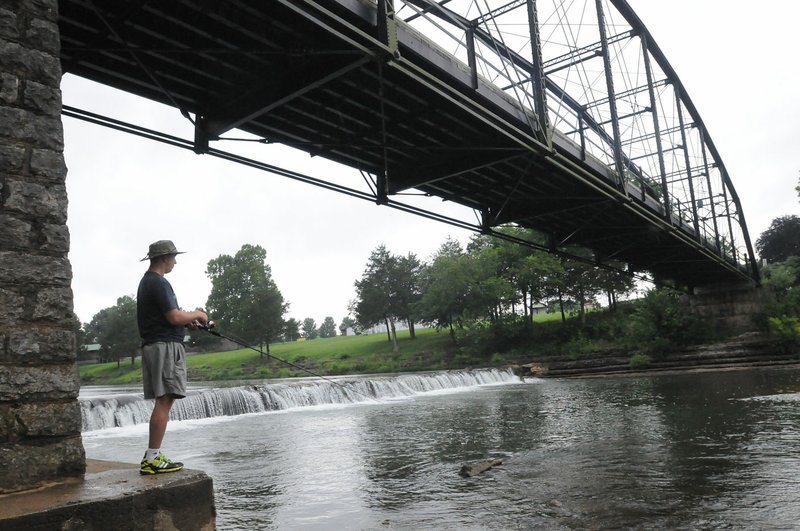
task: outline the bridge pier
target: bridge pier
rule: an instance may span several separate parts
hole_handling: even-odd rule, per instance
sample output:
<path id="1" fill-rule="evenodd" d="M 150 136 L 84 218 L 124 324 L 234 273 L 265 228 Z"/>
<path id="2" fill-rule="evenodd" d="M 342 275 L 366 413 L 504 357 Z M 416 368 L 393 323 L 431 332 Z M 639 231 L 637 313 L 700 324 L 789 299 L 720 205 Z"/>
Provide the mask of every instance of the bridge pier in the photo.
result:
<path id="1" fill-rule="evenodd" d="M 762 310 L 764 306 L 770 299 L 769 289 L 747 282 L 710 285 L 694 288 L 688 296 L 688 301 L 691 309 L 696 315 L 709 319 L 715 332 L 721 335 L 737 335 L 742 333 L 756 331 L 756 325 L 753 317 Z"/>
<path id="2" fill-rule="evenodd" d="M 69 240 L 67 221 L 66 167 L 64 161 L 61 110 L 58 10 L 58 0 L 17 0 L 0 6 L 0 226 L 0 407 L 0 493 L 35 487 L 46 481 L 83 475 L 85 467 L 84 452 L 82 445 L 75 340 L 72 324 L 71 266 L 68 260 Z"/>
<path id="3" fill-rule="evenodd" d="M 140 477 L 137 464 L 114 466 L 111 472 L 88 471 L 82 440 L 73 310 L 72 273 L 68 256 L 70 240 L 67 225 L 66 167 L 63 150 L 59 9 L 59 0 L 13 0 L 0 4 L 0 426 L 0 529 L 175 529 L 178 521 L 193 529 L 214 529 L 213 489 L 210 478 L 198 471 L 173 474 L 170 479 Z"/>

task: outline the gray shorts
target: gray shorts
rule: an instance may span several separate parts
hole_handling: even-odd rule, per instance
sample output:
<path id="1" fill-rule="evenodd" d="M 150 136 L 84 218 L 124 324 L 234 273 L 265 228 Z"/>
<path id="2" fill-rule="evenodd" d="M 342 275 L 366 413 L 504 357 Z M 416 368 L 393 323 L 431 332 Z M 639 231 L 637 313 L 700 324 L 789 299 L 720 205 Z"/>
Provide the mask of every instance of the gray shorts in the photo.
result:
<path id="1" fill-rule="evenodd" d="M 147 400 L 167 395 L 171 395 L 176 398 L 184 398 L 186 394 L 186 369 L 184 344 L 177 342 L 157 342 L 142 346 L 142 365 L 144 396 Z"/>

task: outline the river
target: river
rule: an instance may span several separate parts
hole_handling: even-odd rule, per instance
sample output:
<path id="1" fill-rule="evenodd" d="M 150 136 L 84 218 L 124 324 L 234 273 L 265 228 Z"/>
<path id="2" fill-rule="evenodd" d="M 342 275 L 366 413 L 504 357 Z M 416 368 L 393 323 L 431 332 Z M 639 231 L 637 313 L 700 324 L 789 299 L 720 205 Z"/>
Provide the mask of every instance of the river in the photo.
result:
<path id="1" fill-rule="evenodd" d="M 334 383 L 310 380 L 250 382 L 219 388 L 198 384 L 168 427 L 164 451 L 190 468 L 205 470 L 213 478 L 219 530 L 394 530 L 641 529 L 800 529 L 800 368 L 576 379 L 518 379 L 506 371 L 463 371 L 414 375 L 341 378 Z M 141 400 L 140 389 L 84 387 L 81 391 L 87 457 L 138 463 L 146 446 L 148 402 Z M 470 479 L 457 474 L 463 462 L 499 457 L 504 464 Z"/>

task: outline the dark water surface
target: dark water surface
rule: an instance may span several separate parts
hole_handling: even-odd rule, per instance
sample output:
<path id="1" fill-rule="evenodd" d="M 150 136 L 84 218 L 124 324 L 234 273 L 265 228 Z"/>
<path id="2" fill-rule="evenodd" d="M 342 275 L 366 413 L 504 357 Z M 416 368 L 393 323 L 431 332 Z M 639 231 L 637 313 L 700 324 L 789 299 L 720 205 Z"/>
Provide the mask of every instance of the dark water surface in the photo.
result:
<path id="1" fill-rule="evenodd" d="M 213 476 L 219 529 L 459 529 L 491 530 L 520 529 L 800 529 L 800 369 L 780 369 L 587 379 L 533 380 L 523 384 L 505 382 L 353 404 L 319 405 L 243 415 L 171 422 L 163 448 L 168 455 Z M 146 423 L 84 432 L 87 457 L 138 462 L 146 445 Z M 497 457 L 505 464 L 473 478 L 462 478 L 457 473 L 464 462 Z M 85 388 L 82 397 L 101 395 L 104 390 Z"/>

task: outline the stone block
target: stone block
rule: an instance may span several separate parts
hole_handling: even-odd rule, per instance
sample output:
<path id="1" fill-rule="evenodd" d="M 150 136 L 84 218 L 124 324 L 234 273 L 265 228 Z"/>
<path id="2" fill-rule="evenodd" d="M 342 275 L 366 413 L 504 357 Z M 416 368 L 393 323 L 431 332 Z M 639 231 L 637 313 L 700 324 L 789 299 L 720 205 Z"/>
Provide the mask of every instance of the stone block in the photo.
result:
<path id="1" fill-rule="evenodd" d="M 60 53 L 60 38 L 56 20 L 47 20 L 39 18 L 35 18 L 31 20 L 29 27 L 24 30 L 24 34 L 22 41 L 29 47 L 51 53 Z"/>
<path id="2" fill-rule="evenodd" d="M 0 404 L 0 444 L 11 442 L 14 424 L 15 420 L 12 412 L 11 411 L 11 404 Z"/>
<path id="3" fill-rule="evenodd" d="M 26 366 L 14 366 L 0 365 L 0 402 L 21 400 L 30 401 L 52 400 L 57 401 L 76 398 L 79 390 L 79 383 L 77 367 L 74 363 L 62 365 Z"/>
<path id="4" fill-rule="evenodd" d="M 75 362 L 76 358 L 75 336 L 73 330 L 67 329 L 35 326 L 37 327 L 20 327 L 12 328 L 0 334 L 5 346 L 0 352 L 0 360 L 18 365 L 30 364 Z"/>
<path id="5" fill-rule="evenodd" d="M 34 227 L 31 222 L 14 216 L 0 214 L 0 227 L 4 227 L 0 234 L 0 248 L 29 249 L 33 251 L 38 251 L 67 254 L 69 250 L 69 231 L 67 226 L 62 224 L 46 224 Z M 0 323 L 2 320 L 2 308 L 0 308 Z"/>
<path id="6" fill-rule="evenodd" d="M 34 17 L 56 22 L 58 17 L 58 0 L 24 0 L 22 4 L 23 9 Z"/>
<path id="7" fill-rule="evenodd" d="M 0 444 L 0 460 L 4 465 L 0 470 L 0 493 L 21 490 L 34 487 L 44 481 L 71 476 L 81 476 L 85 470 L 85 455 L 80 435 L 70 437 L 56 438 L 49 440 L 38 440 L 34 443 L 10 443 Z"/>
<path id="8" fill-rule="evenodd" d="M 58 151 L 46 149 L 38 149 L 34 148 L 31 152 L 30 165 L 30 170 L 31 174 L 46 181 L 56 183 L 64 183 L 67 175 L 67 169 L 62 151 Z M 58 100 L 60 103 L 60 95 Z"/>
<path id="9" fill-rule="evenodd" d="M 12 10 L 5 7 L 0 8 L 0 38 L 10 40 L 18 40 L 19 36 L 18 25 L 18 18 L 16 13 Z"/>
<path id="10" fill-rule="evenodd" d="M 37 83 L 28 80 L 24 89 L 22 101 L 24 108 L 32 110 L 39 113 L 55 117 L 60 117 L 62 97 L 60 89 Z"/>
<path id="11" fill-rule="evenodd" d="M 5 419 L 7 434 L 3 440 L 7 442 L 18 442 L 27 438 L 40 437 L 72 437 L 80 434 L 81 422 L 80 403 L 76 400 L 52 403 L 50 402 L 18 404 L 0 407 L 0 418 Z"/>
<path id="12" fill-rule="evenodd" d="M 0 322 L 9 325 L 19 322 L 23 318 L 24 312 L 24 305 L 25 299 L 21 294 L 9 289 L 0 288 Z"/>
<path id="13" fill-rule="evenodd" d="M 6 143 L 2 143 L 0 146 L 0 172 L 5 173 L 21 173 L 23 169 L 26 156 L 26 147 L 20 144 Z"/>
<path id="14" fill-rule="evenodd" d="M 3 229 L 0 232 L 0 246 L 7 248 L 12 248 L 27 247 L 31 238 L 32 225 L 28 222 L 10 215 L 0 214 L 0 225 Z"/>
<path id="15" fill-rule="evenodd" d="M 69 252 L 70 234 L 67 226 L 58 224 L 45 224 L 39 231 L 36 237 L 36 242 L 39 250 L 47 252 L 59 252 L 65 255 Z"/>
<path id="16" fill-rule="evenodd" d="M 19 78 L 13 74 L 4 72 L 5 73 L 0 73 L 0 104 L 15 105 L 17 104 L 19 96 L 19 89 L 20 85 Z"/>
<path id="17" fill-rule="evenodd" d="M 7 138 L 14 142 L 25 142 L 43 148 L 58 151 L 63 151 L 63 128 L 60 118 L 35 114 L 27 110 L 8 107 L 0 107 L 0 121 L 4 126 L 0 131 L 0 139 Z"/>
<path id="18" fill-rule="evenodd" d="M 5 198 L 3 205 L 6 213 L 17 213 L 35 217 L 43 221 L 65 224 L 67 220 L 67 209 L 68 205 L 66 188 L 64 184 L 47 185 L 12 179 L 7 179 L 4 192 Z"/>
<path id="19" fill-rule="evenodd" d="M 37 321 L 61 322 L 72 318 L 73 310 L 73 296 L 71 288 L 67 287 L 54 287 L 41 289 L 36 293 L 31 319 Z"/>
<path id="20" fill-rule="evenodd" d="M 50 53 L 28 48 L 16 42 L 0 40 L 0 71 L 9 72 L 23 78 L 36 81 L 55 88 L 59 87 L 62 74 L 60 60 L 55 49 Z"/>
<path id="21" fill-rule="evenodd" d="M 24 14 L 26 19 L 42 19 L 54 22 L 57 22 L 58 14 L 58 0 L 3 0 L 3 6 L 18 14 Z"/>
<path id="22" fill-rule="evenodd" d="M 0 284 L 15 285 L 36 285 L 69 286 L 72 277 L 70 264 L 66 257 L 41 256 L 28 253 L 13 251 L 0 251 Z"/>

